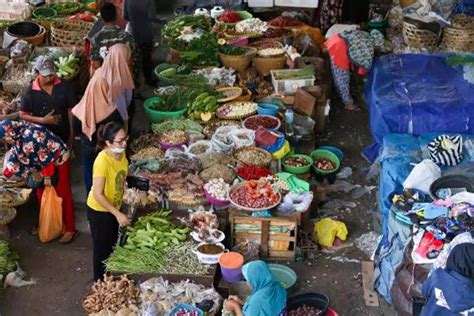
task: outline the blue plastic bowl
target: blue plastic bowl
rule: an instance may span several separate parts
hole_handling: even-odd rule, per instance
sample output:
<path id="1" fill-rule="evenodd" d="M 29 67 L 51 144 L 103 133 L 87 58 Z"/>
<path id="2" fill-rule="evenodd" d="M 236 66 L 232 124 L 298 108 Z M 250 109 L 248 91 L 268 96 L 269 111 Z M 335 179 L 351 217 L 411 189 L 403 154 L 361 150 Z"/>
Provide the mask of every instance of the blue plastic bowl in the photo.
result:
<path id="1" fill-rule="evenodd" d="M 276 116 L 278 112 L 279 108 L 278 106 L 273 104 L 267 103 L 260 103 L 259 102 L 257 111 L 259 115 L 267 115 Z"/>
<path id="2" fill-rule="evenodd" d="M 343 159 L 344 155 L 342 150 L 336 147 L 330 146 L 323 146 L 316 149 L 331 151 L 329 152 L 331 152 L 336 155 L 339 159 L 341 162 Z"/>

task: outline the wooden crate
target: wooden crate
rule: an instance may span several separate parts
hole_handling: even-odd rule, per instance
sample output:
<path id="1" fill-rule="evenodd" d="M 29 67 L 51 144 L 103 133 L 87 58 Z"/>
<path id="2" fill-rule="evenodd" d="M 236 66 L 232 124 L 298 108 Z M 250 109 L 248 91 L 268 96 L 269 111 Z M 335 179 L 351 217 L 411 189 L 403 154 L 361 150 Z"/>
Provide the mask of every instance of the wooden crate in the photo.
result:
<path id="1" fill-rule="evenodd" d="M 230 210 L 231 234 L 231 238 L 232 246 L 245 241 L 252 240 L 256 242 L 260 245 L 260 254 L 262 258 L 272 260 L 295 260 L 295 254 L 298 232 L 297 220 L 295 219 L 280 217 L 253 217 L 248 213 L 244 213 L 238 210 Z M 272 227 L 279 227 L 287 229 L 286 231 L 272 231 Z M 236 225 L 248 225 L 249 229 L 240 229 L 236 229 Z M 249 227 L 256 227 L 256 229 L 251 229 Z"/>

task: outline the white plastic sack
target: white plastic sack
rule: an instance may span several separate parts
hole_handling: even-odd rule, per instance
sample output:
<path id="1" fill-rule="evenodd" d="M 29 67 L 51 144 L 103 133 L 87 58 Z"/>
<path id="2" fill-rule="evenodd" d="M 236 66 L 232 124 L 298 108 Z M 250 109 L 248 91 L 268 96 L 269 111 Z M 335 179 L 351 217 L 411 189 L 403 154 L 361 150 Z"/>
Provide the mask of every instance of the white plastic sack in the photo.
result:
<path id="1" fill-rule="evenodd" d="M 255 131 L 249 129 L 245 129 L 241 128 L 243 129 L 237 129 L 233 131 L 232 130 L 229 134 L 230 141 L 231 139 L 234 144 L 234 148 L 238 148 L 248 146 L 253 146 L 255 143 Z"/>
<path id="2" fill-rule="evenodd" d="M 189 154 L 190 155 L 196 156 L 198 157 L 202 155 L 212 153 L 213 151 L 213 147 L 211 141 L 205 140 L 200 140 L 186 147 L 185 152 Z M 193 148 L 198 146 L 207 146 L 207 150 L 204 152 L 200 154 L 194 154 L 192 151 Z"/>
<path id="3" fill-rule="evenodd" d="M 240 129 L 238 127 L 234 126 L 220 126 L 216 131 L 212 137 L 211 140 L 213 147 L 214 150 L 218 152 L 226 154 L 230 154 L 234 148 L 234 142 L 231 140 L 229 136 L 230 132 Z"/>
<path id="4" fill-rule="evenodd" d="M 415 166 L 407 178 L 403 183 L 404 189 L 415 189 L 428 194 L 430 193 L 430 187 L 432 183 L 441 177 L 441 169 L 432 160 L 426 159 L 421 162 Z"/>
<path id="5" fill-rule="evenodd" d="M 313 198 L 313 192 L 309 191 L 310 192 L 305 192 L 301 193 L 291 192 L 286 195 L 281 203 L 278 208 L 278 211 L 282 213 L 288 213 L 296 211 L 297 212 L 304 212 L 308 210 L 312 202 Z"/>

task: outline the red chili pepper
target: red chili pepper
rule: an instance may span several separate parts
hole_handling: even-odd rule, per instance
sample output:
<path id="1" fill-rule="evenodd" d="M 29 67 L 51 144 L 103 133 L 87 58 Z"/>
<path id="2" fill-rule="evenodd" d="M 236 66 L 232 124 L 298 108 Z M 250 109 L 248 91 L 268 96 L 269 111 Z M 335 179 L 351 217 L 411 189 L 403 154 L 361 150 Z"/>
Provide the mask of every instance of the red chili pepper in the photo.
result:
<path id="1" fill-rule="evenodd" d="M 256 166 L 254 165 L 250 165 L 248 166 L 244 166 L 237 169 L 237 173 L 242 179 L 247 180 L 257 180 L 263 177 L 265 177 L 273 174 L 272 172 L 269 168 Z"/>
<path id="2" fill-rule="evenodd" d="M 219 17 L 219 21 L 226 23 L 236 23 L 242 20 L 241 19 L 240 15 L 237 12 L 233 11 L 228 11 Z"/>

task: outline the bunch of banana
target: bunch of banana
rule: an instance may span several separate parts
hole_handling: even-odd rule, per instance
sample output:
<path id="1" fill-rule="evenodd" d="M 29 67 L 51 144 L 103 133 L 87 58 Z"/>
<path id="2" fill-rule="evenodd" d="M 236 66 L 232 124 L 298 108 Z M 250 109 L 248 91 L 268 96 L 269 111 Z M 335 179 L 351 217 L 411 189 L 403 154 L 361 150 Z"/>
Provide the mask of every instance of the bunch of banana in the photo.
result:
<path id="1" fill-rule="evenodd" d="M 217 97 L 210 95 L 206 92 L 197 96 L 194 102 L 190 106 L 187 113 L 191 113 L 190 116 L 194 118 L 200 119 L 204 121 L 208 121 L 212 118 L 214 113 L 218 109 L 219 105 L 217 101 Z"/>

